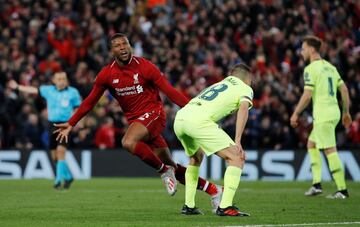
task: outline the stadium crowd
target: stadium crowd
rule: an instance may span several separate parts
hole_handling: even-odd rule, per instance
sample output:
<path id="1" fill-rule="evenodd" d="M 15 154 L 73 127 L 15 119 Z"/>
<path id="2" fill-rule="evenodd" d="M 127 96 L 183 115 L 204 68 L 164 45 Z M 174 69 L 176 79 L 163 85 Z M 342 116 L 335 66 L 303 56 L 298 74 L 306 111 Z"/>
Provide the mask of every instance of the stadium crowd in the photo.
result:
<path id="1" fill-rule="evenodd" d="M 360 1 L 270 0 L 236 0 L 232 1 L 220 0 L 209 1 L 167 0 L 90 1 L 80 0 L 20 0 L 0 1 L 0 148 L 32 149 L 48 147 L 46 107 L 40 97 L 21 94 L 7 87 L 7 83 L 11 78 L 23 85 L 37 86 L 50 83 L 53 72 L 63 70 L 67 72 L 71 86 L 78 88 L 82 97 L 87 96 L 98 71 L 111 61 L 108 44 L 108 37 L 116 32 L 128 33 L 135 55 L 146 57 L 158 66 L 173 85 L 187 96 L 192 97 L 205 87 L 222 79 L 231 65 L 240 62 L 248 63 L 253 72 L 254 107 L 250 112 L 249 119 L 243 139 L 244 148 L 264 148 L 271 149 L 304 148 L 311 125 L 310 109 L 302 115 L 300 127 L 294 130 L 289 125 L 289 118 L 301 94 L 303 85 L 302 74 L 305 64 L 299 55 L 302 37 L 312 33 L 325 41 L 322 50 L 323 57 L 335 65 L 349 88 L 352 103 L 351 112 L 354 121 L 350 129 L 346 130 L 339 124 L 337 132 L 338 147 L 360 147 Z M 126 122 L 119 106 L 108 93 L 87 117 L 78 124 L 72 134 L 71 148 L 98 147 L 102 149 L 119 147 Z M 180 147 L 172 128 L 174 117 L 178 107 L 166 100 L 167 126 L 164 135 L 172 149 Z M 222 127 L 231 135 L 235 133 L 234 116 L 221 122 Z"/>

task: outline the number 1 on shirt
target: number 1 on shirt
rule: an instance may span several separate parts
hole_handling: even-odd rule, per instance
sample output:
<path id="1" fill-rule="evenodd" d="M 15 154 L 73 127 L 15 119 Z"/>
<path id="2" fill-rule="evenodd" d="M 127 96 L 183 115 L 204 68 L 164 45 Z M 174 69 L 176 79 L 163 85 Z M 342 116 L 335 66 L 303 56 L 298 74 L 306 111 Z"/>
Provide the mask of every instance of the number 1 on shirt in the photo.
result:
<path id="1" fill-rule="evenodd" d="M 334 96 L 333 83 L 333 82 L 331 77 L 328 77 L 328 82 L 329 90 L 329 94 L 330 96 Z"/>

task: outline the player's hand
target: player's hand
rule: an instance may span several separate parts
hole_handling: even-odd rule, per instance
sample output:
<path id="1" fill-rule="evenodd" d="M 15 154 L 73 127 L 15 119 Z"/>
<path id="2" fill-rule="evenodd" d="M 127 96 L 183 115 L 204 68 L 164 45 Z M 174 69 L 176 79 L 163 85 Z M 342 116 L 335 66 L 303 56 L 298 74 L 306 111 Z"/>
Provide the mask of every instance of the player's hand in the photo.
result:
<path id="1" fill-rule="evenodd" d="M 68 136 L 73 127 L 69 123 L 65 122 L 67 123 L 55 124 L 53 125 L 58 128 L 53 132 L 54 134 L 58 133 L 57 138 L 56 136 L 56 141 L 59 141 L 61 143 L 62 141 L 66 141 L 64 142 L 68 143 Z"/>
<path id="2" fill-rule="evenodd" d="M 343 113 L 342 119 L 342 123 L 345 128 L 349 128 L 352 122 L 352 119 L 350 114 L 348 113 L 344 114 Z"/>
<path id="3" fill-rule="evenodd" d="M 293 113 L 290 119 L 290 125 L 294 128 L 296 128 L 298 125 L 299 115 L 295 113 Z"/>
<path id="4" fill-rule="evenodd" d="M 246 154 L 241 144 L 240 143 L 236 143 L 240 156 L 241 159 L 246 160 Z"/>
<path id="5" fill-rule="evenodd" d="M 18 88 L 18 83 L 14 80 L 10 80 L 8 83 L 8 87 L 14 90 Z"/>

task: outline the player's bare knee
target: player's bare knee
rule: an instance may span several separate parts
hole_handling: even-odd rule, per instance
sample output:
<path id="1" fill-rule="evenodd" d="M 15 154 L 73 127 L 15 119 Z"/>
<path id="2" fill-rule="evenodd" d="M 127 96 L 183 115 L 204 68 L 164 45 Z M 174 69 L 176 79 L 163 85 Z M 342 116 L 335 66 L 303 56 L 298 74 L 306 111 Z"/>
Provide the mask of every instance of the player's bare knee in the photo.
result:
<path id="1" fill-rule="evenodd" d="M 200 164 L 201 163 L 204 157 L 204 153 L 202 152 L 197 152 L 196 155 L 197 160 Z"/>
<path id="2" fill-rule="evenodd" d="M 226 161 L 227 161 L 229 165 L 242 166 L 244 166 L 243 165 L 245 161 L 245 156 L 244 152 L 242 152 L 235 146 L 231 146 L 230 148 L 229 146 L 227 153 L 227 157 Z"/>
<path id="3" fill-rule="evenodd" d="M 194 156 L 190 157 L 190 165 L 192 165 L 199 166 L 202 162 L 204 154 L 201 152 L 197 152 Z"/>
<path id="4" fill-rule="evenodd" d="M 332 148 L 328 148 L 324 149 L 324 152 L 327 157 L 328 155 L 337 151 L 336 147 L 330 147 Z"/>
<path id="5" fill-rule="evenodd" d="M 132 152 L 134 149 L 136 145 L 136 141 L 132 139 L 125 137 L 123 137 L 122 141 L 122 145 L 124 149 L 126 149 Z"/>
<path id="6" fill-rule="evenodd" d="M 190 157 L 189 161 L 189 165 L 194 166 L 200 166 L 201 164 L 201 163 L 198 158 L 197 158 L 193 156 L 194 157 Z"/>
<path id="7" fill-rule="evenodd" d="M 240 152 L 238 148 L 236 146 L 232 146 L 228 148 L 227 151 L 227 156 L 231 159 L 236 159 L 239 155 L 240 157 Z"/>
<path id="8" fill-rule="evenodd" d="M 239 154 L 239 155 L 233 157 L 232 162 L 236 163 L 238 165 L 243 165 L 245 161 L 245 159 L 243 155 Z"/>
<path id="9" fill-rule="evenodd" d="M 307 143 L 307 149 L 311 149 L 316 147 L 316 146 L 315 142 L 314 142 L 310 140 L 308 140 Z"/>

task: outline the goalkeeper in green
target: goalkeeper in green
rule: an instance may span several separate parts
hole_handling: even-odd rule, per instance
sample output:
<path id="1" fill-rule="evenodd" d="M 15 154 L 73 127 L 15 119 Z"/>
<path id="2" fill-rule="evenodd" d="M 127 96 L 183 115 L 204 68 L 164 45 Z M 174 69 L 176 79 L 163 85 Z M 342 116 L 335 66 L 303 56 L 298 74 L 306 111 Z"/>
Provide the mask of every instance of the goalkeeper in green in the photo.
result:
<path id="1" fill-rule="evenodd" d="M 321 180 L 321 157 L 319 149 L 323 150 L 328 161 L 330 170 L 337 187 L 337 192 L 327 197 L 329 198 L 342 199 L 349 197 L 345 181 L 345 173 L 337 151 L 336 144 L 335 129 L 341 117 L 337 99 L 337 90 L 339 90 L 342 100 L 342 123 L 345 127 L 349 127 L 352 121 L 349 111 L 349 95 L 347 87 L 341 78 L 337 70 L 332 64 L 321 58 L 319 51 L 322 43 L 319 38 L 312 36 L 308 36 L 303 39 L 301 54 L 306 62 L 310 62 L 304 70 L 304 91 L 301 98 L 292 115 L 290 121 L 292 127 L 297 127 L 299 115 L 308 105 L 312 98 L 313 106 L 313 128 L 308 139 L 307 147 L 311 162 L 311 168 L 313 176 L 313 184 L 311 188 L 305 192 L 305 196 L 314 196 L 322 193 Z"/>

